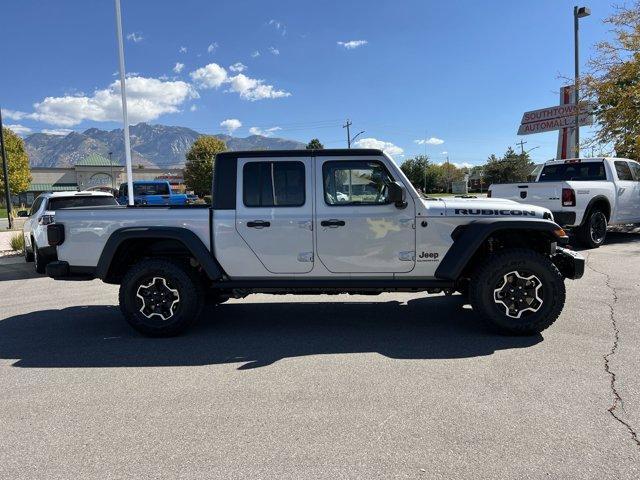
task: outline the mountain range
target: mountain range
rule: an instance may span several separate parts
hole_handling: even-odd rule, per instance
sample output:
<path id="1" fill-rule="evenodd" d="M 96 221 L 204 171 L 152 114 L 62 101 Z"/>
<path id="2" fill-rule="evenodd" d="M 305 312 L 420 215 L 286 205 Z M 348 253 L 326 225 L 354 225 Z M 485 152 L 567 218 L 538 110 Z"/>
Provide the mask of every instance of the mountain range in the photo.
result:
<path id="1" fill-rule="evenodd" d="M 65 135 L 55 135 L 35 132 L 24 139 L 26 148 L 32 167 L 69 167 L 91 154 L 99 154 L 108 158 L 111 151 L 113 160 L 121 164 L 125 163 L 123 129 L 105 130 L 90 128 L 81 133 L 73 131 Z M 185 127 L 140 123 L 130 127 L 130 133 L 132 157 L 132 164 L 163 168 L 182 167 L 185 162 L 185 154 L 195 140 L 204 134 Z M 296 141 L 259 135 L 252 135 L 244 138 L 221 134 L 215 134 L 214 136 L 225 142 L 229 150 L 247 150 L 302 149 L 306 144 Z"/>

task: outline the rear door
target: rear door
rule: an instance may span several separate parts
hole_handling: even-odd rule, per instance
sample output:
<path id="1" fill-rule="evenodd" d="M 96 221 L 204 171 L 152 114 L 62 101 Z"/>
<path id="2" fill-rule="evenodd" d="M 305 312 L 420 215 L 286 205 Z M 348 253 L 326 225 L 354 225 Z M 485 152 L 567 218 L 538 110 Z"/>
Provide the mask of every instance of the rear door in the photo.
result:
<path id="1" fill-rule="evenodd" d="M 636 215 L 635 210 L 637 205 L 636 200 L 637 191 L 636 190 L 637 183 L 635 181 L 628 162 L 621 160 L 615 160 L 614 167 L 618 181 L 616 182 L 617 192 L 616 208 L 617 212 L 616 220 L 619 222 L 633 222 Z"/>
<path id="2" fill-rule="evenodd" d="M 272 158 L 238 159 L 236 211 L 236 230 L 261 262 L 268 272 L 279 274 L 297 274 L 311 272 L 314 262 L 313 229 L 312 216 L 313 209 L 312 182 L 312 157 L 301 157 L 297 158 Z"/>
<path id="3" fill-rule="evenodd" d="M 389 183 L 399 179 L 394 179 L 382 159 L 342 159 L 338 157 L 320 157 L 316 158 L 316 212 L 315 225 L 319 260 L 330 272 L 342 274 L 353 273 L 392 274 L 412 271 L 415 264 L 415 206 L 412 198 L 407 194 L 407 207 L 399 208 L 387 199 Z"/>
<path id="4" fill-rule="evenodd" d="M 634 223 L 640 223 L 640 163 L 633 161 L 628 161 L 635 182 L 634 191 L 632 196 L 634 200 L 631 215 L 631 221 Z"/>

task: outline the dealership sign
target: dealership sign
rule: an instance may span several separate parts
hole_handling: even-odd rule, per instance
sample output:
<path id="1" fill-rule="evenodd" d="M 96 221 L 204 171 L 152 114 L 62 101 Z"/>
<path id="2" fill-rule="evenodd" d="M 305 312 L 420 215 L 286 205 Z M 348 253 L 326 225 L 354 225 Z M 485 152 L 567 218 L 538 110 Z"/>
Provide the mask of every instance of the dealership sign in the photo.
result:
<path id="1" fill-rule="evenodd" d="M 573 101 L 573 86 L 566 86 L 561 88 L 560 95 L 560 104 L 556 106 L 525 112 L 522 118 L 517 134 L 525 135 L 559 130 L 557 158 L 562 159 L 570 158 L 576 150 L 575 143 L 576 117 L 578 107 Z M 593 104 L 583 102 L 580 106 L 578 121 L 578 126 L 593 125 Z"/>

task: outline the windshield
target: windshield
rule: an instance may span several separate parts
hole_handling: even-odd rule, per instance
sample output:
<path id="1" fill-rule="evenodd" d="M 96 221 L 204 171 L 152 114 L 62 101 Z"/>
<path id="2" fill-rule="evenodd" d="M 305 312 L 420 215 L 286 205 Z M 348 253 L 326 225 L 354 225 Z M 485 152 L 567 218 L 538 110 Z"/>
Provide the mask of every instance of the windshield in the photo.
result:
<path id="1" fill-rule="evenodd" d="M 66 208 L 81 207 L 103 206 L 114 205 L 118 205 L 114 197 L 110 196 L 75 196 L 71 197 L 53 198 L 49 199 L 48 210 L 57 210 Z"/>
<path id="2" fill-rule="evenodd" d="M 585 163 L 555 164 L 544 166 L 538 181 L 541 182 L 566 181 L 581 181 L 606 180 L 606 174 L 603 162 L 589 162 Z"/>

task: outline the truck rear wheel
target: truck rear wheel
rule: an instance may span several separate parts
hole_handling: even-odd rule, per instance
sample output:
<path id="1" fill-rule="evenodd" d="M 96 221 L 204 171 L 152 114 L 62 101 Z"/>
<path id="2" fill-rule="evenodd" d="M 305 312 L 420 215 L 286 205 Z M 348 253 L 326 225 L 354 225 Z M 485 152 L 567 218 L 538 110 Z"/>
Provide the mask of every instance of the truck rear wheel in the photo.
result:
<path id="1" fill-rule="evenodd" d="M 560 316 L 565 300 L 565 289 L 564 280 L 560 272 L 549 258 L 532 250 L 515 248 L 504 250 L 489 257 L 475 270 L 470 281 L 469 296 L 472 307 L 490 327 L 502 333 L 514 335 L 529 335 L 539 333 L 550 326 Z"/>
<path id="2" fill-rule="evenodd" d="M 595 208 L 589 212 L 582 225 L 576 229 L 576 235 L 581 244 L 589 248 L 597 248 L 603 244 L 606 238 L 608 220 L 605 214 L 602 210 Z"/>
<path id="3" fill-rule="evenodd" d="M 119 297 L 120 308 L 127 322 L 135 329 L 144 335 L 158 337 L 174 336 L 183 332 L 197 321 L 202 309 L 203 301 L 203 287 L 201 281 L 189 266 L 168 259 L 148 259 L 136 263 L 125 275 L 120 286 Z"/>

